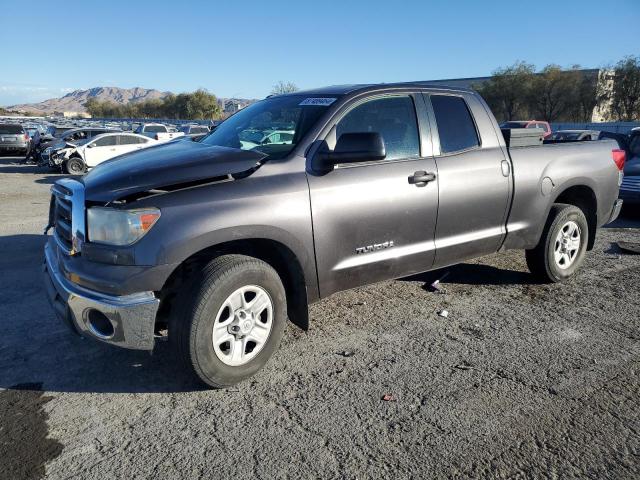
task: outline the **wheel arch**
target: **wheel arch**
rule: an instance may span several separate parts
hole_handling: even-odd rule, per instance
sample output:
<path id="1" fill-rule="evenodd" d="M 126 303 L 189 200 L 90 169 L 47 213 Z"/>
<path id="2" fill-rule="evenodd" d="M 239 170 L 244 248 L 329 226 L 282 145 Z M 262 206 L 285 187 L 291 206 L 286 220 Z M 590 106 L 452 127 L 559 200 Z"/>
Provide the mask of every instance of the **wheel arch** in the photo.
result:
<path id="1" fill-rule="evenodd" d="M 572 205 L 580 209 L 586 217 L 588 226 L 588 237 L 587 250 L 592 250 L 595 242 L 598 219 L 597 220 L 598 205 L 597 198 L 594 190 L 589 186 L 585 184 L 575 184 L 566 187 L 556 195 L 551 204 L 563 203 Z"/>
<path id="2" fill-rule="evenodd" d="M 229 254 L 238 254 L 245 255 L 259 259 L 265 262 L 275 269 L 282 281 L 285 289 L 287 300 L 287 310 L 290 321 L 303 330 L 308 330 L 308 310 L 307 281 L 303 267 L 293 250 L 283 243 L 269 238 L 248 238 L 221 242 L 202 249 L 192 254 L 179 264 L 169 276 L 160 292 L 161 304 L 158 316 L 160 323 L 170 314 L 171 305 L 179 287 L 192 271 L 216 257 Z"/>

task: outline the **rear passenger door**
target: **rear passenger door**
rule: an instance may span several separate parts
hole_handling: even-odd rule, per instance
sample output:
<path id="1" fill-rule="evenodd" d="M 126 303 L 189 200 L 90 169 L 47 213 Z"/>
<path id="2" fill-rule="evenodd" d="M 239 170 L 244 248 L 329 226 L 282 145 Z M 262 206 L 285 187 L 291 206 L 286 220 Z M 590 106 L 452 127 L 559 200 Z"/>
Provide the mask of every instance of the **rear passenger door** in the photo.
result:
<path id="1" fill-rule="evenodd" d="M 118 151 L 118 156 L 138 149 L 143 149 L 144 145 L 146 139 L 133 135 L 118 135 L 119 140 Z"/>
<path id="2" fill-rule="evenodd" d="M 469 258 L 496 252 L 504 238 L 506 217 L 511 188 L 510 165 L 498 140 L 494 125 L 483 105 L 475 96 L 466 94 L 433 93 L 425 96 L 434 121 L 434 151 L 438 172 L 439 206 L 435 239 L 436 255 L 434 266 L 445 266 Z"/>

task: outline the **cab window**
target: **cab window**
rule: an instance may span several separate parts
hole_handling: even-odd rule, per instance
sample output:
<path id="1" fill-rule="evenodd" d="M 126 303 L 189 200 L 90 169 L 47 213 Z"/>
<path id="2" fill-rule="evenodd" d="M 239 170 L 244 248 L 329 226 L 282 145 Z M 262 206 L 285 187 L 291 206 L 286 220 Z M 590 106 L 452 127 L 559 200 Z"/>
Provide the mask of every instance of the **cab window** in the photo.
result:
<path id="1" fill-rule="evenodd" d="M 473 118 L 465 100 L 462 97 L 450 95 L 431 95 L 431 101 L 433 108 L 440 141 L 440 147 L 443 154 L 456 152 L 478 147 L 480 143 L 478 135 Z"/>
<path id="2" fill-rule="evenodd" d="M 370 100 L 355 107 L 340 120 L 336 127 L 336 140 L 344 133 L 354 133 L 375 132 L 380 133 L 384 141 L 386 150 L 386 160 L 391 160 L 403 158 L 416 157 L 420 155 L 418 125 L 413 100 L 409 95 L 384 97 Z"/>

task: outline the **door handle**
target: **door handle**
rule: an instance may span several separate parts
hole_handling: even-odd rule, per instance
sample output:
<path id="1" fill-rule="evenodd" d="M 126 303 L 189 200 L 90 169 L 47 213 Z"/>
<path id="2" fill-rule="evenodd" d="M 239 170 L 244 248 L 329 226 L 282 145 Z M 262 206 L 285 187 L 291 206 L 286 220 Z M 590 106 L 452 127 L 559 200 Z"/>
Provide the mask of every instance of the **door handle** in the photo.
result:
<path id="1" fill-rule="evenodd" d="M 416 187 L 421 187 L 426 186 L 430 182 L 436 180 L 436 176 L 433 172 L 417 171 L 414 174 L 408 177 L 408 183 L 411 184 L 418 186 Z"/>
<path id="2" fill-rule="evenodd" d="M 507 160 L 503 160 L 501 163 L 501 168 L 503 176 L 508 177 L 510 173 L 510 165 L 508 161 Z"/>

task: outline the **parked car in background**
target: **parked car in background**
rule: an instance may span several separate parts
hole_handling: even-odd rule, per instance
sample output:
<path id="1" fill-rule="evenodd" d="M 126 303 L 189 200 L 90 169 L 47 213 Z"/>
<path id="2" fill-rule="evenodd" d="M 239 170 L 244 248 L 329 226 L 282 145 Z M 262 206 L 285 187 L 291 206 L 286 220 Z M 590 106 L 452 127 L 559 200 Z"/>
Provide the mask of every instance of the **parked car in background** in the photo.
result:
<path id="1" fill-rule="evenodd" d="M 292 144 L 295 132 L 294 130 L 252 129 L 241 132 L 238 137 L 241 145 L 243 149 L 249 149 L 257 147 L 261 145 L 283 145 Z"/>
<path id="2" fill-rule="evenodd" d="M 600 131 L 590 130 L 560 130 L 553 133 L 548 139 L 558 141 L 580 141 L 597 140 L 599 139 Z"/>
<path id="3" fill-rule="evenodd" d="M 609 139 L 615 140 L 618 144 L 619 149 L 624 150 L 626 155 L 627 160 L 631 158 L 630 147 L 629 145 L 630 136 L 623 133 L 619 133 L 604 131 L 599 132 L 598 140 Z"/>
<path id="4" fill-rule="evenodd" d="M 195 140 L 199 139 L 210 133 L 210 129 L 206 126 L 200 125 L 185 125 L 180 127 L 179 131 L 190 137 Z"/>
<path id="5" fill-rule="evenodd" d="M 138 134 L 127 132 L 117 132 L 113 133 L 105 133 L 89 139 L 82 140 L 76 145 L 68 144 L 68 147 L 57 150 L 50 157 L 49 165 L 53 167 L 60 167 L 66 173 L 76 175 L 82 174 L 87 170 L 105 161 L 124 154 L 159 144 L 156 140 Z"/>
<path id="6" fill-rule="evenodd" d="M 268 97 L 237 112 L 200 142 L 175 141 L 106 162 L 80 179 L 61 179 L 53 186 L 49 224 L 54 233 L 45 246 L 44 278 L 48 297 L 59 319 L 76 332 L 101 342 L 132 349 L 152 350 L 158 332 L 168 332 L 168 341 L 185 368 L 209 386 L 226 387 L 256 374 L 278 348 L 288 320 L 305 329 L 309 322 L 308 305 L 336 292 L 440 268 L 469 259 L 509 249 L 523 249 L 529 270 L 541 281 L 560 282 L 573 277 L 594 245 L 597 228 L 615 219 L 620 212 L 619 180 L 625 156 L 613 141 L 584 142 L 544 145 L 536 131 L 527 145 L 514 134 L 505 139 L 483 98 L 471 90 L 408 83 L 333 87 Z M 278 142 L 254 142 L 277 132 Z M 579 308 L 579 299 L 567 299 L 567 308 Z M 281 138 L 286 123 L 293 139 Z"/>
<path id="7" fill-rule="evenodd" d="M 531 128 L 540 128 L 544 130 L 543 137 L 546 139 L 550 137 L 552 133 L 551 127 L 549 123 L 545 121 L 530 120 L 526 121 L 510 121 L 502 123 L 500 126 L 501 129 L 508 129 Z"/>
<path id="8" fill-rule="evenodd" d="M 65 132 L 73 129 L 73 127 L 69 126 L 49 125 L 46 130 L 46 131 L 42 136 L 41 140 L 43 143 L 52 141 L 57 138 L 61 137 Z"/>
<path id="9" fill-rule="evenodd" d="M 10 124 L 0 124 L 0 153 L 15 156 L 23 156 L 27 159 L 29 157 L 32 143 L 29 135 L 22 125 L 18 124 Z"/>
<path id="10" fill-rule="evenodd" d="M 632 204 L 636 209 L 640 207 L 640 128 L 634 128 L 629 135 L 629 155 L 624 170 L 624 177 L 620 189 L 620 197 L 628 204 Z"/>
<path id="11" fill-rule="evenodd" d="M 50 160 L 51 154 L 62 149 L 67 148 L 67 144 L 71 144 L 74 146 L 85 140 L 89 140 L 104 133 L 117 132 L 118 130 L 108 128 L 91 127 L 87 128 L 80 128 L 70 129 L 66 131 L 59 137 L 45 143 L 41 143 L 40 152 L 40 164 L 49 164 Z"/>
<path id="12" fill-rule="evenodd" d="M 186 135 L 182 132 L 175 131 L 171 131 L 176 129 L 167 126 L 163 124 L 153 123 L 145 123 L 147 124 L 142 124 L 136 129 L 134 133 L 146 136 L 153 139 L 160 141 L 167 141 L 175 138 L 181 136 Z"/>

